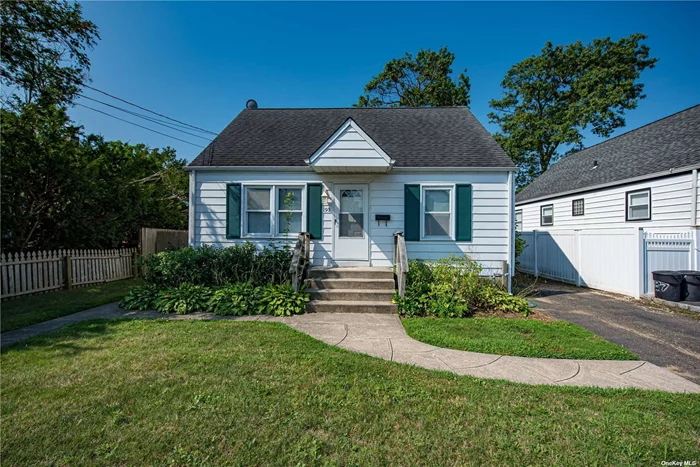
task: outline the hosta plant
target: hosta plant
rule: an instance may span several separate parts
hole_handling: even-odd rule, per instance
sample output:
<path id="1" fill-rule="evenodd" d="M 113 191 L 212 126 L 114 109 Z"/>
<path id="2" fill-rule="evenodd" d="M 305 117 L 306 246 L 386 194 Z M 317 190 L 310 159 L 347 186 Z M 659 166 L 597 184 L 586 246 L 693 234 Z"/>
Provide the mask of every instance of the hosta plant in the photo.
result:
<path id="1" fill-rule="evenodd" d="M 129 291 L 127 295 L 119 302 L 119 307 L 128 310 L 146 310 L 153 307 L 155 301 L 158 296 L 158 287 L 146 286 L 137 287 Z"/>
<path id="2" fill-rule="evenodd" d="M 251 315 L 257 313 L 257 303 L 258 289 L 254 288 L 250 283 L 238 283 L 232 285 L 220 288 L 214 291 L 209 302 L 209 311 L 215 314 L 220 315 L 241 316 L 245 314 Z"/>
<path id="3" fill-rule="evenodd" d="M 309 300 L 309 296 L 304 287 L 300 292 L 295 292 L 291 284 L 287 283 L 279 285 L 269 285 L 260 287 L 258 306 L 258 312 L 261 314 L 268 314 L 276 316 L 288 316 L 305 313 L 305 305 Z"/>
<path id="4" fill-rule="evenodd" d="M 154 304 L 154 308 L 161 313 L 168 313 L 185 314 L 202 311 L 207 311 L 209 303 L 209 299 L 212 293 L 210 289 L 202 286 L 187 284 L 183 284 L 178 287 L 167 289 L 160 292 Z"/>

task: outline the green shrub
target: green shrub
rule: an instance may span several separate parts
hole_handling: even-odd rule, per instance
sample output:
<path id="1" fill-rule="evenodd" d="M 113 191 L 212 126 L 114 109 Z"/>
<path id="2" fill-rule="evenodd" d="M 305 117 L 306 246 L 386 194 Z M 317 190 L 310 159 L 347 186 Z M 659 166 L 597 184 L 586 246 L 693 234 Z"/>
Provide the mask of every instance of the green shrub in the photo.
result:
<path id="1" fill-rule="evenodd" d="M 250 282 L 255 286 L 269 284 L 279 284 L 290 280 L 289 274 L 292 252 L 289 248 L 266 247 L 260 250 L 250 242 L 225 248 L 217 248 L 210 246 L 190 247 L 143 256 L 139 260 L 138 265 L 145 282 L 163 288 L 170 288 L 185 284 L 201 285 L 209 287 L 220 286 L 243 282 Z"/>
<path id="2" fill-rule="evenodd" d="M 261 314 L 268 314 L 276 316 L 288 316 L 305 313 L 305 305 L 309 300 L 309 296 L 303 288 L 300 292 L 295 292 L 290 283 L 278 285 L 267 285 L 260 288 L 258 306 L 258 312 Z"/>
<path id="3" fill-rule="evenodd" d="M 479 298 L 481 299 L 480 308 L 508 313 L 520 313 L 527 317 L 530 313 L 530 308 L 527 300 L 521 297 L 508 294 L 507 292 L 494 286 L 484 287 Z"/>
<path id="4" fill-rule="evenodd" d="M 497 287 L 491 279 L 481 276 L 482 269 L 479 263 L 466 256 L 452 255 L 429 263 L 413 259 L 409 264 L 405 296 L 401 298 L 396 293 L 394 300 L 397 304 L 401 315 L 407 317 L 433 316 L 440 317 L 467 317 L 477 310 L 511 312 L 529 314 L 529 307 L 527 301 L 520 297 L 512 296 Z"/>
<path id="5" fill-rule="evenodd" d="M 168 313 L 185 314 L 202 311 L 208 311 L 209 299 L 212 293 L 210 289 L 202 286 L 187 284 L 183 284 L 177 287 L 166 289 L 160 292 L 154 303 L 154 308 L 161 313 Z"/>
<path id="6" fill-rule="evenodd" d="M 250 283 L 238 283 L 215 290 L 210 298 L 208 311 L 218 315 L 241 316 L 245 314 L 252 315 L 257 313 L 259 289 L 254 288 Z"/>
<path id="7" fill-rule="evenodd" d="M 146 310 L 153 307 L 155 301 L 158 296 L 158 287 L 148 286 L 143 286 L 137 287 L 129 291 L 127 295 L 120 301 L 118 306 L 126 310 Z"/>

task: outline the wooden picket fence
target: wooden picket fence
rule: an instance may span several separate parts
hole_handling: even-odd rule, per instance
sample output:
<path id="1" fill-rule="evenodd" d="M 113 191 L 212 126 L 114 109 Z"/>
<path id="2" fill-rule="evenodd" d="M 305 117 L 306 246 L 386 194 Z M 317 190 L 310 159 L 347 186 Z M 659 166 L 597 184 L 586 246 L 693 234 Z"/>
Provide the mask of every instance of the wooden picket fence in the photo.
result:
<path id="1" fill-rule="evenodd" d="M 137 276 L 136 267 L 137 248 L 126 248 L 124 249 L 98 250 L 94 249 L 44 251 L 2 254 L 0 265 L 1 295 L 3 299 L 8 298 L 60 289 L 65 289 L 131 278 Z"/>

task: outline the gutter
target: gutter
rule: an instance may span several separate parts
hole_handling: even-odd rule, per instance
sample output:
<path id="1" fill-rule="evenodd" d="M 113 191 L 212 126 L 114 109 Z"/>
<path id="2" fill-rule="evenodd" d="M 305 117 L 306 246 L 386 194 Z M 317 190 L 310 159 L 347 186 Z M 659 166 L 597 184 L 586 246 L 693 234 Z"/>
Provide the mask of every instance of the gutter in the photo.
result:
<path id="1" fill-rule="evenodd" d="M 185 171 L 226 171 L 245 172 L 268 171 L 295 172 L 314 172 L 312 168 L 308 166 L 186 166 Z M 393 167 L 392 172 L 489 172 L 513 172 L 517 171 L 517 167 Z"/>
<path id="2" fill-rule="evenodd" d="M 602 184 L 594 185 L 578 189 L 561 192 L 525 200 L 526 201 L 516 201 L 516 206 L 522 206 L 540 201 L 553 199 L 584 192 L 594 191 L 599 189 L 629 184 L 635 182 L 675 175 L 691 171 L 697 171 L 700 167 L 698 164 L 676 168 L 672 168 L 664 171 L 616 181 Z"/>

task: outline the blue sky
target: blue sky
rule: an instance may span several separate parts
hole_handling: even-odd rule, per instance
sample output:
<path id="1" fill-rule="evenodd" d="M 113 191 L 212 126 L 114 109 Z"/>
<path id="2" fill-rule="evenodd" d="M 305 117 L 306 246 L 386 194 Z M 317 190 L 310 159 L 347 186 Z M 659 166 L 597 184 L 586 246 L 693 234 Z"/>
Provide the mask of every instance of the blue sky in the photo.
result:
<path id="1" fill-rule="evenodd" d="M 582 3 L 455 3 L 357 3 L 89 2 L 83 4 L 85 17 L 98 25 L 102 39 L 90 54 L 92 86 L 187 123 L 218 132 L 236 116 L 250 97 L 256 99 L 261 107 L 349 107 L 356 101 L 366 83 L 392 58 L 423 48 L 437 49 L 445 45 L 456 54 L 455 73 L 467 67 L 471 82 L 472 112 L 492 132 L 497 128 L 487 123 L 488 100 L 501 95 L 500 82 L 510 66 L 531 55 L 537 54 L 547 40 L 559 45 L 609 36 L 615 39 L 637 32 L 647 34 L 652 55 L 661 59 L 655 68 L 641 74 L 647 96 L 627 118 L 627 127 L 618 134 L 700 103 L 700 3 L 604 2 Z M 71 110 L 72 116 L 90 132 L 103 134 L 106 138 L 176 148 L 179 156 L 191 160 L 201 149 L 123 123 L 80 107 Z M 136 122 L 140 120 L 90 102 L 82 102 Z M 140 123 L 174 135 L 174 131 L 141 121 Z M 180 134 L 180 138 L 206 145 L 204 140 Z M 104 101 L 105 97 L 86 89 L 86 94 Z M 599 140 L 589 136 L 586 146 Z"/>

